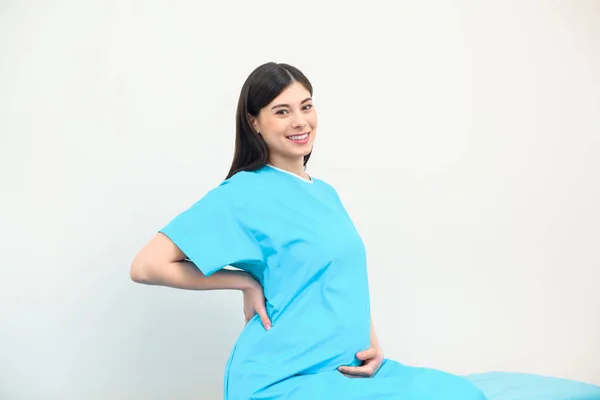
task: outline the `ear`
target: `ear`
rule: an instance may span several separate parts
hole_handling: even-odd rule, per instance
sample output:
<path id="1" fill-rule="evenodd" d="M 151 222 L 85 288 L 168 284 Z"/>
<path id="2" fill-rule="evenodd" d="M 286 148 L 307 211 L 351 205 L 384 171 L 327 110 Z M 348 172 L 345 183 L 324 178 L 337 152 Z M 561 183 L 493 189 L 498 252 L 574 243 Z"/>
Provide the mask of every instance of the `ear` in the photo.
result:
<path id="1" fill-rule="evenodd" d="M 257 118 L 249 114 L 248 115 L 248 120 L 251 126 L 254 130 L 254 131 L 258 133 L 259 131 Z"/>

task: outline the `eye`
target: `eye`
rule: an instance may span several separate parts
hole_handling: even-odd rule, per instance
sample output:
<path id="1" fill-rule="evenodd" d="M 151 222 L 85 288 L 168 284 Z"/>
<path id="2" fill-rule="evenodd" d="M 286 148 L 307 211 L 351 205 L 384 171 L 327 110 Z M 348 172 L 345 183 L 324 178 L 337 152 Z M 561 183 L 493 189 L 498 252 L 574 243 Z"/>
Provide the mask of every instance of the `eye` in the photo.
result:
<path id="1" fill-rule="evenodd" d="M 288 111 L 284 109 L 281 109 L 277 111 L 276 114 L 277 115 L 284 115 L 283 113 Z"/>
<path id="2" fill-rule="evenodd" d="M 312 104 L 308 104 L 304 106 L 304 109 L 308 109 L 305 107 L 309 107 L 307 108 L 309 109 L 313 107 Z"/>

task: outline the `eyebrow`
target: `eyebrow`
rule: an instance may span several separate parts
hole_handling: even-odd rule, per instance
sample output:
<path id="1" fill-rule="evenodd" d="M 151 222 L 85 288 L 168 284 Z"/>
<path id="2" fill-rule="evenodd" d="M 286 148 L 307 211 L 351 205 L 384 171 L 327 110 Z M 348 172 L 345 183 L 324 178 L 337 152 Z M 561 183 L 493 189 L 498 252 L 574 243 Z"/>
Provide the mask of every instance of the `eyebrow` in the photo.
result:
<path id="1" fill-rule="evenodd" d="M 270 109 L 272 110 L 276 108 L 283 107 L 290 107 L 290 105 L 288 104 L 278 104 L 274 106 Z M 308 101 L 313 100 L 311 99 L 313 98 L 309 97 L 305 99 L 299 104 L 302 104 Z"/>

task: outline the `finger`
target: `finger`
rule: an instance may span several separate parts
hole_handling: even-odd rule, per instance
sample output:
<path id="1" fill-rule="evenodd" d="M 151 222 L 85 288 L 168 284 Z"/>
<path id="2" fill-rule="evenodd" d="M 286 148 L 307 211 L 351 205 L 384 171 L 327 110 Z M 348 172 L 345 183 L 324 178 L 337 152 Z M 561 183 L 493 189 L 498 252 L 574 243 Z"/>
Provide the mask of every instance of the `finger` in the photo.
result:
<path id="1" fill-rule="evenodd" d="M 338 370 L 343 373 L 354 376 L 360 376 L 369 377 L 373 375 L 373 367 L 369 365 L 362 365 L 364 366 L 353 367 L 347 366 L 339 367 Z"/>
<path id="2" fill-rule="evenodd" d="M 377 351 L 377 350 L 371 347 L 369 349 L 356 353 L 356 357 L 360 360 L 363 361 L 373 358 L 375 358 Z"/>
<path id="3" fill-rule="evenodd" d="M 266 330 L 270 330 L 272 326 L 271 322 L 267 314 L 265 309 L 257 310 L 257 311 L 260 317 L 262 323 Z"/>

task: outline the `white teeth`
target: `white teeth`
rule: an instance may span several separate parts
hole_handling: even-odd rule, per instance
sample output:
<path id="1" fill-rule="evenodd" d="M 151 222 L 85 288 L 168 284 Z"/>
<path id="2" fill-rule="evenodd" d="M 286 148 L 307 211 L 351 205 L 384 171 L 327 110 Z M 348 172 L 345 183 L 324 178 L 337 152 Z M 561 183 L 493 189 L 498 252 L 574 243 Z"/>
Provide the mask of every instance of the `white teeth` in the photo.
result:
<path id="1" fill-rule="evenodd" d="M 304 134 L 302 135 L 290 136 L 288 137 L 292 140 L 301 140 L 305 139 L 308 135 L 309 134 Z"/>

